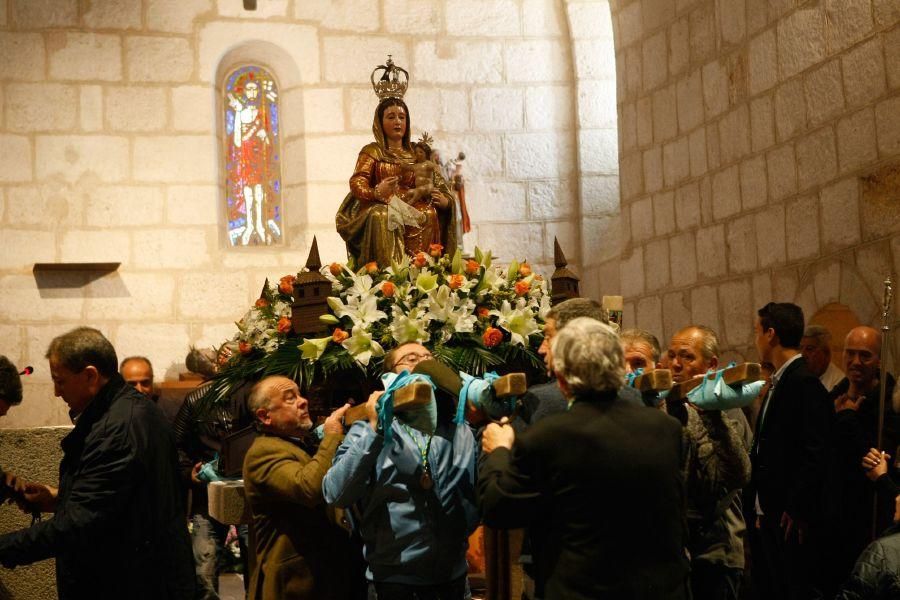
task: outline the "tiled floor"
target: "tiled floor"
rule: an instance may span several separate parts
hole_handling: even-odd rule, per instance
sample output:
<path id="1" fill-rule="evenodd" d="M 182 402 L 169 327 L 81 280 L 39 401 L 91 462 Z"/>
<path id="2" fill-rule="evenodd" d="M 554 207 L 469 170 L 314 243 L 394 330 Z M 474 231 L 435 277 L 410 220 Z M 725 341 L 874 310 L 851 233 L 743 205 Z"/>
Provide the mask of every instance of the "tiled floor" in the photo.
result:
<path id="1" fill-rule="evenodd" d="M 243 579 L 241 575 L 233 573 L 228 573 L 220 576 L 219 587 L 219 595 L 221 600 L 244 600 L 245 597 Z"/>

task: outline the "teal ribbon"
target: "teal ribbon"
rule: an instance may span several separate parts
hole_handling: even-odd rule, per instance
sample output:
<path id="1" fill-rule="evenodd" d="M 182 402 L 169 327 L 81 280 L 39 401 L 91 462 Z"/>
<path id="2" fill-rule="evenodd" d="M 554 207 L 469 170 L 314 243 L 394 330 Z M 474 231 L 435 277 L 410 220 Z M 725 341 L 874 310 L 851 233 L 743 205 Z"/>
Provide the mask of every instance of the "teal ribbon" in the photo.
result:
<path id="1" fill-rule="evenodd" d="M 400 374 L 386 373 L 381 376 L 382 383 L 385 387 L 385 391 L 379 399 L 376 408 L 383 433 L 386 445 L 391 443 L 393 437 L 391 425 L 394 417 L 394 408 L 393 404 L 394 394 L 397 390 L 417 381 L 423 381 L 429 383 L 432 387 L 432 402 L 435 385 L 429 376 L 424 374 L 415 374 L 411 373 L 407 370 L 403 370 Z"/>
<path id="2" fill-rule="evenodd" d="M 714 377 L 710 379 L 710 375 L 714 373 L 711 369 L 707 374 L 702 383 L 687 394 L 688 400 L 699 408 L 709 410 L 725 410 L 733 408 L 739 408 L 750 405 L 756 397 L 764 384 L 763 380 L 739 385 L 729 385 L 723 382 L 724 369 L 716 371 Z M 736 363 L 732 362 L 726 368 L 734 367 Z"/>
<path id="3" fill-rule="evenodd" d="M 626 385 L 630 387 L 634 387 L 634 383 L 637 377 L 641 376 L 644 372 L 644 368 L 638 368 L 638 369 L 630 373 L 625 374 Z"/>
<path id="4" fill-rule="evenodd" d="M 456 415 L 454 422 L 460 424 L 464 422 L 466 404 L 471 403 L 475 408 L 483 410 L 492 418 L 511 415 L 514 411 L 516 399 L 512 397 L 500 400 L 495 397 L 492 384 L 501 377 L 495 372 L 486 372 L 481 379 L 463 372 L 459 372 L 460 376 L 463 382 L 460 392 Z"/>

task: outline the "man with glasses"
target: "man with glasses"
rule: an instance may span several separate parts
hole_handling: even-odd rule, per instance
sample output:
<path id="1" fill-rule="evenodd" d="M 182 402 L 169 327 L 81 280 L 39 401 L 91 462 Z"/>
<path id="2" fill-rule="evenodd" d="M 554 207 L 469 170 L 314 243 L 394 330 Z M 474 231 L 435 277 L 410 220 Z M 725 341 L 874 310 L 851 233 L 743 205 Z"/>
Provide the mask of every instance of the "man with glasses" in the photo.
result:
<path id="1" fill-rule="evenodd" d="M 467 423 L 451 416 L 455 414 L 462 382 L 458 374 L 434 359 L 426 347 L 417 343 L 406 343 L 389 352 L 384 361 L 385 371 L 403 377 L 405 371 L 428 375 L 436 387 L 434 399 L 427 406 L 396 413 L 388 420 L 386 411 L 379 411 L 382 392 L 372 393 L 367 404 L 369 420 L 356 422 L 347 433 L 323 482 L 323 491 L 328 504 L 340 508 L 351 508 L 363 541 L 371 598 L 382 600 L 462 600 L 469 597 L 465 555 L 468 537 L 478 524 L 474 487 L 475 483 L 476 446 L 473 432 Z M 390 386 L 393 379 L 387 376 L 385 385 Z"/>

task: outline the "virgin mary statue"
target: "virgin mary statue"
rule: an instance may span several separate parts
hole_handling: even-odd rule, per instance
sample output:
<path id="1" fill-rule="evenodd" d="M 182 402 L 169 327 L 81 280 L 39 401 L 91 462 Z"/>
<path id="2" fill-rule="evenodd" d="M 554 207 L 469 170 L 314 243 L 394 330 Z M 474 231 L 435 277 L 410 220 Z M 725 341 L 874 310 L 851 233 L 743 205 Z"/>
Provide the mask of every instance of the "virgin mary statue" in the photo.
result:
<path id="1" fill-rule="evenodd" d="M 376 68 L 372 75 L 372 83 L 380 101 L 375 111 L 373 126 L 374 141 L 361 148 L 354 172 L 349 181 L 349 190 L 336 215 L 336 229 L 346 243 L 348 255 L 357 267 L 373 261 L 383 268 L 407 255 L 413 256 L 419 252 L 429 252 L 431 244 L 440 244 L 451 254 L 457 246 L 453 197 L 446 182 L 436 169 L 433 173 L 433 188 L 430 194 L 416 199 L 408 192 L 417 185 L 414 166 L 416 159 L 410 139 L 409 110 L 402 99 L 408 84 L 408 72 L 394 65 L 389 56 L 387 63 Z M 379 81 L 375 82 L 375 74 L 383 70 L 384 74 Z"/>

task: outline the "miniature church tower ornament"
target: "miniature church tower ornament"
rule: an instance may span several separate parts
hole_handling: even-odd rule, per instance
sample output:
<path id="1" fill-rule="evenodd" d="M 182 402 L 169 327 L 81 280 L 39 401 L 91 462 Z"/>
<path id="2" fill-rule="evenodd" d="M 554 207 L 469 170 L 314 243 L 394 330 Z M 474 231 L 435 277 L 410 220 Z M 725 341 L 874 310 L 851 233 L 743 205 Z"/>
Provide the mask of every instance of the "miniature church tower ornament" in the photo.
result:
<path id="1" fill-rule="evenodd" d="M 331 282 L 320 273 L 321 265 L 316 238 L 314 237 L 306 265 L 305 270 L 298 274 L 293 286 L 292 321 L 293 331 L 299 335 L 308 335 L 320 333 L 327 331 L 327 326 L 318 318 L 328 312 L 327 298 L 331 292 Z"/>
<path id="2" fill-rule="evenodd" d="M 579 279 L 572 271 L 567 268 L 567 260 L 562 250 L 557 238 L 554 238 L 554 261 L 556 269 L 553 274 L 551 280 L 551 301 L 552 305 L 556 305 L 568 299 L 579 297 Z"/>

